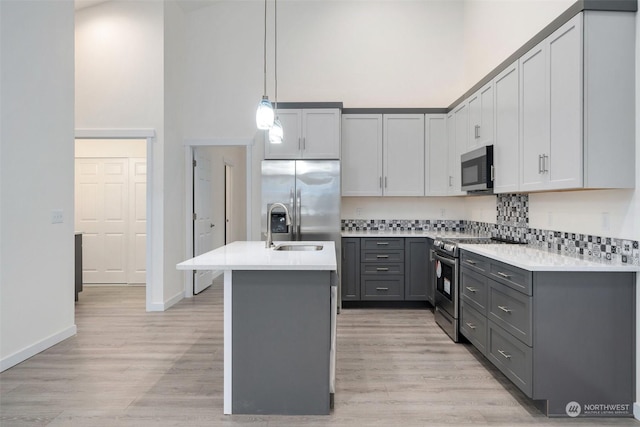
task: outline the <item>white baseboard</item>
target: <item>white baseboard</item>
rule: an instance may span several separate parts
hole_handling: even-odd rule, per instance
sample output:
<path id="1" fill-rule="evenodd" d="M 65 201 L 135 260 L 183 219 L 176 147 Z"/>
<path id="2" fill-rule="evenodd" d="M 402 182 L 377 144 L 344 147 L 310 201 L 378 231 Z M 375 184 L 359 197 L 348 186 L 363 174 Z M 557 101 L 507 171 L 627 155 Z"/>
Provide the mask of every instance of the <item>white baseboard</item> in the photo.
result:
<path id="1" fill-rule="evenodd" d="M 77 328 L 75 324 L 57 333 L 50 336 L 27 347 L 0 360 L 0 372 L 4 371 L 18 364 L 68 338 L 74 336 L 77 332 Z"/>
<path id="2" fill-rule="evenodd" d="M 183 291 L 177 293 L 172 297 L 168 300 L 163 303 L 153 303 L 147 304 L 147 308 L 146 311 L 148 312 L 165 311 L 186 297 Z"/>
<path id="3" fill-rule="evenodd" d="M 633 410 L 634 418 L 638 420 L 640 420 L 640 402 L 635 402 L 634 405 Z"/>

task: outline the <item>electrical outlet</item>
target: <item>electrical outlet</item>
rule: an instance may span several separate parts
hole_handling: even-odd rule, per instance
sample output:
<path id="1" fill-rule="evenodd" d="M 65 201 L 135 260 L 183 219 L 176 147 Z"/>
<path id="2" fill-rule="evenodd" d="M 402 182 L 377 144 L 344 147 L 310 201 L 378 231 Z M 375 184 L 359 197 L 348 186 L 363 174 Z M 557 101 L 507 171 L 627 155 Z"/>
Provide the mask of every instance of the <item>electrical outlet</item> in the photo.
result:
<path id="1" fill-rule="evenodd" d="M 362 208 L 356 208 L 355 211 L 356 217 L 362 217 L 362 212 L 363 212 Z"/>
<path id="2" fill-rule="evenodd" d="M 446 209 L 442 208 L 440 211 L 440 214 L 441 218 L 444 218 L 446 214 Z"/>
<path id="3" fill-rule="evenodd" d="M 56 209 L 51 211 L 51 223 L 54 224 L 63 223 L 63 210 L 59 209 Z"/>

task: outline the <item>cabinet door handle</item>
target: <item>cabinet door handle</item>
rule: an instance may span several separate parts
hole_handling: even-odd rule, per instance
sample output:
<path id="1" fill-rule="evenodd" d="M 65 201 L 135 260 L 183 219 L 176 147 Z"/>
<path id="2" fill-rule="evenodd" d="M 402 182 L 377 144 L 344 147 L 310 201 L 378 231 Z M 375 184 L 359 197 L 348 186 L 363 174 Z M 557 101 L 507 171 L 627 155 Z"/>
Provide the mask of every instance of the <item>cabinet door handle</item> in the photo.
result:
<path id="1" fill-rule="evenodd" d="M 477 289 L 472 287 L 466 287 L 466 288 L 469 292 L 476 293 L 477 291 Z"/>
<path id="2" fill-rule="evenodd" d="M 498 308 L 506 313 L 511 313 L 512 311 L 512 310 L 505 306 L 498 306 Z"/>
<path id="3" fill-rule="evenodd" d="M 382 188 L 382 176 L 380 176 L 379 179 L 379 188 Z"/>
<path id="4" fill-rule="evenodd" d="M 453 181 L 452 183 L 453 177 L 451 176 L 449 176 L 449 186 L 452 187 L 453 185 Z"/>
<path id="5" fill-rule="evenodd" d="M 377 267 L 376 270 L 379 271 L 389 271 L 389 268 L 383 267 Z"/>
<path id="6" fill-rule="evenodd" d="M 302 139 L 302 150 L 305 151 L 306 149 L 306 139 L 304 136 Z"/>
<path id="7" fill-rule="evenodd" d="M 470 329 L 475 330 L 476 328 L 476 326 L 471 323 L 469 323 L 467 322 L 466 324 Z"/>
<path id="8" fill-rule="evenodd" d="M 538 168 L 539 174 L 543 173 L 542 159 L 542 155 L 539 155 L 538 158 L 538 164 L 539 170 Z"/>
<path id="9" fill-rule="evenodd" d="M 384 188 L 386 189 L 388 186 L 388 180 L 387 176 L 385 176 L 384 181 Z"/>
<path id="10" fill-rule="evenodd" d="M 510 359 L 512 356 L 504 351 L 502 350 L 498 350 L 499 353 L 506 359 Z"/>
<path id="11" fill-rule="evenodd" d="M 377 242 L 376 244 L 379 246 L 385 246 L 390 244 L 387 242 Z"/>
<path id="12" fill-rule="evenodd" d="M 490 177 L 491 181 L 494 181 L 495 179 L 495 166 L 493 165 L 491 165 L 490 172 Z"/>
<path id="13" fill-rule="evenodd" d="M 476 261 L 470 260 L 466 259 L 468 260 L 465 260 L 465 262 L 472 265 L 476 265 L 477 263 Z"/>
<path id="14" fill-rule="evenodd" d="M 480 125 L 475 125 L 475 137 L 476 139 L 480 138 Z"/>
<path id="15" fill-rule="evenodd" d="M 386 287 L 377 287 L 376 290 L 379 291 L 387 291 L 390 289 Z"/>
<path id="16" fill-rule="evenodd" d="M 509 279 L 511 278 L 511 276 L 505 273 L 501 272 L 497 272 L 498 275 L 504 278 Z"/>
<path id="17" fill-rule="evenodd" d="M 298 149 L 300 150 L 302 149 L 301 142 L 301 138 L 298 138 Z"/>
<path id="18" fill-rule="evenodd" d="M 545 154 L 543 156 L 543 171 L 544 173 L 548 173 L 549 171 L 548 166 L 548 162 L 549 156 Z"/>
<path id="19" fill-rule="evenodd" d="M 377 255 L 376 257 L 380 259 L 384 259 L 389 258 L 389 255 Z"/>

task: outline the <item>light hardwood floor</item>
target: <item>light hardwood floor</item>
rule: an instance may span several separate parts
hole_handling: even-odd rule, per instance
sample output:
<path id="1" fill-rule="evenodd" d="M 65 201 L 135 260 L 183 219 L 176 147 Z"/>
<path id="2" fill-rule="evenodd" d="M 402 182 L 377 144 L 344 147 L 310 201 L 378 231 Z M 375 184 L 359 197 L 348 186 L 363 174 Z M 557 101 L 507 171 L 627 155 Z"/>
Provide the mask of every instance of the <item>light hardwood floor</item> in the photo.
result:
<path id="1" fill-rule="evenodd" d="M 366 426 L 437 426 L 442 425 L 561 426 L 640 426 L 640 422 L 630 419 L 548 419 L 538 412 L 514 386 L 486 362 L 468 345 L 453 344 L 437 326 L 429 310 L 345 309 L 338 317 L 337 389 L 334 409 L 330 416 L 226 416 L 222 414 L 223 363 L 222 332 L 222 288 L 217 281 L 213 287 L 194 298 L 183 301 L 164 313 L 145 313 L 145 288 L 85 287 L 76 306 L 77 335 L 0 374 L 0 425 L 4 427 L 25 426 Z"/>

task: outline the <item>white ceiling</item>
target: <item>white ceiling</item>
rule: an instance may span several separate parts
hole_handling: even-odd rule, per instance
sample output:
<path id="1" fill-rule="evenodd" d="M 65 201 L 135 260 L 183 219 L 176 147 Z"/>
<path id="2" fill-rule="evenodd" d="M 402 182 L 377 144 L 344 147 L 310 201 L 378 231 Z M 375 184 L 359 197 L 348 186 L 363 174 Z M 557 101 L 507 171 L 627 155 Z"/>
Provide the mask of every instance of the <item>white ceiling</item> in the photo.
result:
<path id="1" fill-rule="evenodd" d="M 186 13 L 208 6 L 215 2 L 221 0 L 175 0 L 176 2 L 183 10 Z M 111 0 L 75 0 L 75 10 L 78 10 L 93 6 Z"/>

